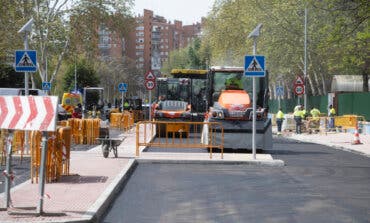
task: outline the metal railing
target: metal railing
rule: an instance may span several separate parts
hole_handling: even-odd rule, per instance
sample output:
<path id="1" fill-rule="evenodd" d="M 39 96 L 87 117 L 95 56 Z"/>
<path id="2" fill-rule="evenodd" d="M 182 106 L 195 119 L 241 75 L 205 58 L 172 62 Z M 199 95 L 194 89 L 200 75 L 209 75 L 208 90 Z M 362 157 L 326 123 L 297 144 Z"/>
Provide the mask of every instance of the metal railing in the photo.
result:
<path id="1" fill-rule="evenodd" d="M 209 149 L 210 155 L 210 159 L 212 159 L 212 155 L 213 149 L 219 149 L 221 153 L 221 159 L 223 159 L 224 132 L 221 123 L 213 122 L 182 122 L 150 121 L 139 121 L 136 126 L 136 156 L 140 155 L 139 147 L 141 146 L 155 148 L 171 148 L 175 149 L 179 148 L 200 149 Z M 140 129 L 144 129 L 141 132 Z"/>

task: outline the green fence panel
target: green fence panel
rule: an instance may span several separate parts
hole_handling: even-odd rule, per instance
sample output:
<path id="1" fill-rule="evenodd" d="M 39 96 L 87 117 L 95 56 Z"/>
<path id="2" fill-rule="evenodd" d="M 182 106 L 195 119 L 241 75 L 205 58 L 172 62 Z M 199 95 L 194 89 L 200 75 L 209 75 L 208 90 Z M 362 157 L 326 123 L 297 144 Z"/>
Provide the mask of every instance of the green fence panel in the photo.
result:
<path id="1" fill-rule="evenodd" d="M 327 113 L 328 102 L 328 98 L 325 94 L 325 96 L 311 96 L 307 97 L 307 102 L 308 110 L 310 110 L 310 108 L 315 107 L 320 110 L 321 113 Z M 289 113 L 293 113 L 294 108 L 298 103 L 298 99 L 296 98 L 292 98 L 294 99 L 282 99 L 280 103 L 281 105 L 282 110 L 285 114 Z M 277 113 L 278 109 L 278 100 L 269 100 L 269 108 L 270 113 Z M 300 104 L 304 105 L 303 99 L 302 97 L 300 100 Z"/>
<path id="2" fill-rule="evenodd" d="M 364 116 L 367 121 L 369 121 L 370 119 L 370 93 L 368 92 L 360 92 L 356 93 L 343 93 L 337 94 L 338 102 L 338 112 L 337 110 L 338 115 L 343 115 L 354 114 L 360 116 Z"/>

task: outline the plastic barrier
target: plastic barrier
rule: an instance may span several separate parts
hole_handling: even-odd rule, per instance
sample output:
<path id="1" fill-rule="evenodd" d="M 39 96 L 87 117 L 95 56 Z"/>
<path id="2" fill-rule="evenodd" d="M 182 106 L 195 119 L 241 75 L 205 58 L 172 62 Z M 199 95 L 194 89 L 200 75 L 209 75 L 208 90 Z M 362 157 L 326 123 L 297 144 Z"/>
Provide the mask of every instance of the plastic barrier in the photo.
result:
<path id="1" fill-rule="evenodd" d="M 294 131 L 295 129 L 295 123 L 294 116 L 291 114 L 285 114 L 284 116 L 284 120 L 282 124 L 282 130 L 285 131 Z"/>
<path id="2" fill-rule="evenodd" d="M 71 131 L 73 142 L 76 144 L 98 144 L 97 140 L 95 139 L 99 137 L 100 119 L 69 119 L 67 125 L 71 127 Z"/>
<path id="3" fill-rule="evenodd" d="M 122 113 L 111 113 L 110 116 L 110 126 L 112 127 L 119 128 L 120 126 L 120 122 L 122 118 Z"/>
<path id="4" fill-rule="evenodd" d="M 59 127 L 56 132 L 52 132 L 48 133 L 48 146 L 46 162 L 46 182 L 49 183 L 54 181 L 58 181 L 62 175 L 68 175 L 69 173 L 70 156 L 71 142 L 71 127 Z M 41 145 L 42 135 L 40 131 L 32 131 L 30 135 L 31 159 L 31 182 L 38 182 L 41 154 Z"/>
<path id="5" fill-rule="evenodd" d="M 340 127 L 340 128 L 345 130 L 346 131 L 349 129 L 356 129 L 354 128 L 358 127 L 358 123 L 359 121 L 363 121 L 365 120 L 363 116 L 351 115 L 344 115 L 342 116 L 338 116 L 334 117 L 334 121 L 335 127 Z"/>

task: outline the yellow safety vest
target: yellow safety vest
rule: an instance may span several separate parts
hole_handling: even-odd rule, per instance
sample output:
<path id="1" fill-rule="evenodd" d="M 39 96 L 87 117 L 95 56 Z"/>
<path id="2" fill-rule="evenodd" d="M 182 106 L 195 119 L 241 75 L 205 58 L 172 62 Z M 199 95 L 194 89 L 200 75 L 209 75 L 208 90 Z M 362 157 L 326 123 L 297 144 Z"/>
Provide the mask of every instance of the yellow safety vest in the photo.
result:
<path id="1" fill-rule="evenodd" d="M 281 119 L 285 118 L 284 117 L 284 113 L 283 112 L 279 110 L 276 116 L 276 118 Z"/>

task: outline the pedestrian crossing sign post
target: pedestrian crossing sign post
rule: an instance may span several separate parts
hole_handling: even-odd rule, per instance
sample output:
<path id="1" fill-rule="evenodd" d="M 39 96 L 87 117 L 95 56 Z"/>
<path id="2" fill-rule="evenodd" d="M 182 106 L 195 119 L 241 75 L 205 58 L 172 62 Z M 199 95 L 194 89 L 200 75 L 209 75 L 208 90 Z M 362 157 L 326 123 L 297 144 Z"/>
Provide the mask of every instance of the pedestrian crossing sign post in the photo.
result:
<path id="1" fill-rule="evenodd" d="M 127 83 L 120 83 L 118 87 L 119 91 L 122 92 L 127 92 Z"/>
<path id="2" fill-rule="evenodd" d="M 49 91 L 51 90 L 51 82 L 42 82 L 42 90 Z"/>
<path id="3" fill-rule="evenodd" d="M 15 53 L 15 71 L 18 72 L 36 72 L 37 68 L 37 54 L 36 50 L 16 50 Z"/>
<path id="4" fill-rule="evenodd" d="M 282 86 L 276 86 L 276 96 L 280 97 L 278 96 L 284 96 L 284 87 Z"/>
<path id="5" fill-rule="evenodd" d="M 260 55 L 249 55 L 245 56 L 245 61 L 244 72 L 245 76 L 252 77 L 264 77 L 265 75 L 265 57 Z"/>

